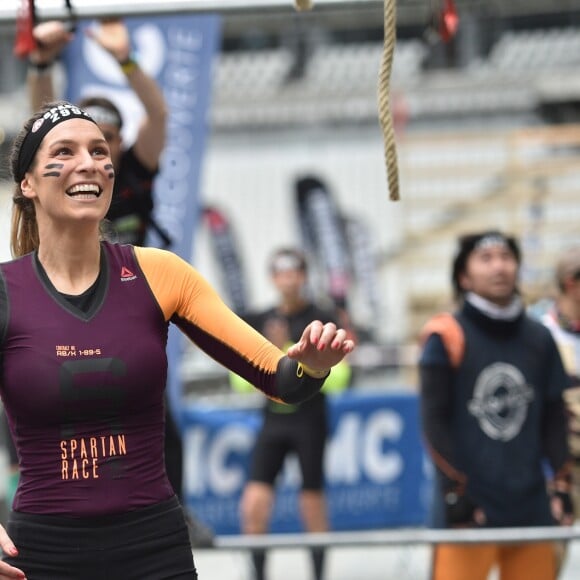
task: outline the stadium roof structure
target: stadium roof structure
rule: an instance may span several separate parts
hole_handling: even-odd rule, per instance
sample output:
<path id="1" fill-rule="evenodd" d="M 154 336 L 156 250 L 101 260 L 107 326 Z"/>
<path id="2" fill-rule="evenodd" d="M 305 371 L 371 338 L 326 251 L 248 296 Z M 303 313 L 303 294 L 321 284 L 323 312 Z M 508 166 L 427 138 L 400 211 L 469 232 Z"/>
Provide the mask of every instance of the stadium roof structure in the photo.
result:
<path id="1" fill-rule="evenodd" d="M 481 27 L 488 27 L 487 15 L 497 19 L 548 14 L 576 14 L 556 27 L 543 17 L 536 18 L 535 29 L 510 30 L 510 25 L 498 27 L 493 43 L 467 66 L 435 68 L 427 66 L 434 49 L 420 34 L 400 35 L 393 64 L 392 88 L 404 96 L 409 120 L 464 118 L 474 115 L 504 115 L 527 114 L 548 103 L 580 102 L 580 83 L 573 74 L 580 64 L 580 0 L 455 0 L 458 10 L 483 16 Z M 316 123 L 375 123 L 377 112 L 376 92 L 382 45 L 380 36 L 384 0 L 313 0 L 314 9 L 308 18 L 318 24 L 324 22 L 327 30 L 357 27 L 366 29 L 354 41 L 341 44 L 342 39 L 326 36 L 310 45 L 300 75 L 293 74 L 296 57 L 295 46 L 282 43 L 272 46 L 257 47 L 234 44 L 223 49 L 215 71 L 212 112 L 213 127 L 219 130 L 267 129 Z M 79 18 L 96 18 L 104 16 L 141 16 L 181 12 L 220 12 L 224 14 L 224 38 L 229 34 L 235 38 L 261 26 L 281 36 L 281 28 L 290 28 L 295 22 L 287 17 L 295 12 L 293 0 L 117 0 L 71 0 Z M 397 23 L 423 29 L 437 0 L 397 0 Z M 66 17 L 65 0 L 36 0 L 39 19 Z M 21 0 L 1 0 L 0 5 L 0 23 L 11 27 Z M 537 30 L 538 22 L 545 23 L 546 28 Z M 371 38 L 367 29 L 375 29 Z"/>
<path id="2" fill-rule="evenodd" d="M 258 11 L 290 8 L 294 7 L 293 0 L 138 0 L 122 2 L 115 0 L 72 0 L 75 11 L 79 16 L 86 17 L 143 15 L 149 13 L 196 12 L 231 12 Z M 64 2 L 60 0 L 36 0 L 36 6 L 40 16 L 55 17 L 66 14 Z M 344 5 L 382 4 L 382 0 L 314 0 L 317 7 Z M 5 0 L 0 10 L 0 19 L 13 20 L 16 16 L 19 0 Z"/>
<path id="3" fill-rule="evenodd" d="M 127 0 L 123 2 L 116 0 L 72 0 L 75 11 L 80 17 L 124 16 L 179 12 L 227 12 L 234 13 L 271 11 L 293 9 L 294 0 Z M 488 16 L 503 17 L 532 15 L 546 13 L 563 13 L 580 10 L 580 0 L 454 0 L 458 10 L 467 10 L 484 11 Z M 397 19 L 399 24 L 419 24 L 424 23 L 437 3 L 432 0 L 397 0 Z M 345 7 L 365 9 L 369 17 L 373 17 L 380 13 L 385 0 L 313 0 L 315 11 Z M 64 16 L 66 12 L 64 0 L 35 0 L 40 18 L 50 18 Z M 0 4 L 0 21 L 15 21 L 20 0 L 3 0 Z"/>

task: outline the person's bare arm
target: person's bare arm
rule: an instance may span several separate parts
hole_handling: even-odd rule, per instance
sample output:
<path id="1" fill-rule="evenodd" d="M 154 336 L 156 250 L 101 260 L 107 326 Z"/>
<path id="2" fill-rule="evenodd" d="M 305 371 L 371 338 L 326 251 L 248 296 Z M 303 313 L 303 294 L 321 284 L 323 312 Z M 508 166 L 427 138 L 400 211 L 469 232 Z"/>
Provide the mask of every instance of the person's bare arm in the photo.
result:
<path id="1" fill-rule="evenodd" d="M 145 108 L 145 116 L 140 126 L 134 146 L 134 150 L 137 157 L 150 171 L 157 169 L 160 156 L 165 144 L 167 115 L 167 108 L 163 94 L 156 81 L 144 72 L 137 62 L 132 59 L 129 33 L 124 23 L 119 20 L 103 20 L 99 26 L 89 31 L 90 36 L 116 59 L 127 78 L 129 84 Z"/>
<path id="2" fill-rule="evenodd" d="M 135 154 L 147 169 L 152 171 L 158 168 L 160 156 L 165 145 L 166 137 L 167 110 L 162 91 L 155 81 L 142 70 L 138 64 L 126 75 L 130 85 L 140 100 L 144 107 L 146 114 L 140 125 L 134 147 Z"/>
<path id="3" fill-rule="evenodd" d="M 73 36 L 65 24 L 59 21 L 49 21 L 36 25 L 33 32 L 37 47 L 29 56 L 30 65 L 28 69 L 27 81 L 30 104 L 33 111 L 40 109 L 42 105 L 55 99 L 55 92 L 53 82 L 52 65 Z"/>

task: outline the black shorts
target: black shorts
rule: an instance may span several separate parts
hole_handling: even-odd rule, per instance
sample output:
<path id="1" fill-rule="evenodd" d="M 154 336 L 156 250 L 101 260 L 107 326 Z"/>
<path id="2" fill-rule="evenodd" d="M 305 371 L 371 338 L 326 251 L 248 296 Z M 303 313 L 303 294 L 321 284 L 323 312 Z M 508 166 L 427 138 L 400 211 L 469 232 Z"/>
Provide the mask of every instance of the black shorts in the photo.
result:
<path id="1" fill-rule="evenodd" d="M 10 514 L 7 531 L 19 551 L 19 556 L 12 558 L 4 556 L 3 560 L 23 570 L 28 580 L 191 580 L 197 579 L 189 537 L 181 506 L 175 497 L 158 504 L 123 514 L 99 517 L 75 518 L 14 512 Z"/>
<path id="2" fill-rule="evenodd" d="M 274 485 L 275 480 L 282 468 L 286 457 L 290 453 L 296 453 L 299 463 L 302 476 L 302 490 L 321 490 L 324 485 L 324 454 L 328 429 L 326 412 L 324 408 L 318 412 L 280 414 L 270 412 L 266 413 L 262 429 L 258 435 L 253 452 L 250 473 L 250 480 Z"/>

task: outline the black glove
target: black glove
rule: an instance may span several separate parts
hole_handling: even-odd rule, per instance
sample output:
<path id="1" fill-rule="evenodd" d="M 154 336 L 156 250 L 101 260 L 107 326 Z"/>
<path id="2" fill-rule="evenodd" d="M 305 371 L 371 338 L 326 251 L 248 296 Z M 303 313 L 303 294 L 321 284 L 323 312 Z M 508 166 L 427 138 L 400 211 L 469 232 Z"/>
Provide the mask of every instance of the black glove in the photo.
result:
<path id="1" fill-rule="evenodd" d="M 471 526 L 475 524 L 474 517 L 474 513 L 477 507 L 465 494 L 461 494 L 453 491 L 449 491 L 444 495 L 445 509 L 445 517 L 447 525 L 451 527 L 458 526 Z"/>
<path id="2" fill-rule="evenodd" d="M 552 497 L 560 500 L 562 509 L 562 516 L 559 523 L 563 520 L 572 518 L 573 521 L 574 517 L 574 507 L 573 503 L 572 498 L 569 492 L 563 491 L 552 491 Z M 568 518 L 565 517 L 568 516 Z"/>

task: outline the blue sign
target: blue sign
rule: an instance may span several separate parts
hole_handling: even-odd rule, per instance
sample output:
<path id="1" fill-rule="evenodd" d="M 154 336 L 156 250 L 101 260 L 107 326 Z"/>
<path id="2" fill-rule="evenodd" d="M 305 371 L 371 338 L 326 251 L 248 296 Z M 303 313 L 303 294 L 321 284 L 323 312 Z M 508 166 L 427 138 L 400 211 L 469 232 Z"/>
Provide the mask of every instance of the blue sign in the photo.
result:
<path id="1" fill-rule="evenodd" d="M 157 81 L 163 92 L 169 110 L 167 140 L 161 161 L 160 172 L 154 184 L 155 208 L 155 221 L 171 236 L 172 244 L 171 249 L 187 261 L 191 260 L 194 230 L 199 222 L 199 184 L 208 127 L 212 66 L 220 37 L 220 21 L 217 15 L 176 15 L 125 19 L 138 62 L 145 72 Z M 85 96 L 104 96 L 114 102 L 121 112 L 124 121 L 123 140 L 129 144 L 134 141 L 144 108 L 129 86 L 126 78 L 113 58 L 86 34 L 87 28 L 97 24 L 93 21 L 80 21 L 74 38 L 67 48 L 65 59 L 69 82 L 67 89 L 67 100 L 74 102 Z M 172 326 L 168 343 L 169 373 L 168 391 L 171 408 L 178 423 L 182 423 L 180 414 L 182 389 L 178 370 L 180 366 L 182 337 L 180 332 Z M 149 245 L 160 245 L 151 232 Z"/>
<path id="2" fill-rule="evenodd" d="M 396 395 L 348 392 L 346 394 L 329 397 L 330 434 L 325 461 L 326 491 L 331 529 L 336 530 L 372 529 L 425 524 L 431 485 L 430 465 L 420 439 L 417 396 L 405 394 Z M 248 475 L 249 461 L 257 432 L 261 424 L 261 411 L 192 406 L 185 411 L 185 499 L 198 517 L 209 525 L 219 534 L 240 534 L 239 501 Z M 286 464 L 279 480 L 271 528 L 271 532 L 295 532 L 303 530 L 298 515 L 298 494 L 300 490 L 300 474 L 297 461 L 291 459 Z"/>

